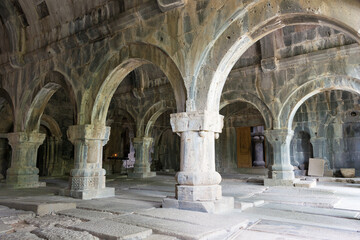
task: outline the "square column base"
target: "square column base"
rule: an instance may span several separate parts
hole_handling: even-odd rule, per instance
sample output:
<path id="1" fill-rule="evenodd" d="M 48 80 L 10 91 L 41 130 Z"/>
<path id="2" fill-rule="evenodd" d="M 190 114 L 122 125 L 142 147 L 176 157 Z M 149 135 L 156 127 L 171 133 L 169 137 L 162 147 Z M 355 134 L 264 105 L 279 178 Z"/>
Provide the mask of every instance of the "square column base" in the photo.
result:
<path id="1" fill-rule="evenodd" d="M 297 179 L 279 179 L 265 178 L 264 181 L 264 186 L 289 186 L 293 187 L 295 183 L 297 183 L 301 180 Z"/>
<path id="2" fill-rule="evenodd" d="M 212 213 L 219 213 L 233 210 L 234 208 L 234 198 L 232 197 L 223 197 L 220 199 L 213 201 L 190 201 L 178 200 L 174 198 L 168 197 L 162 200 L 162 208 L 174 208 L 184 210 Z"/>
<path id="3" fill-rule="evenodd" d="M 99 198 L 103 198 L 114 197 L 115 195 L 115 188 L 101 188 L 101 189 L 81 190 L 76 190 L 64 189 L 60 190 L 59 195 L 64 196 L 66 196 L 80 199 L 85 200 L 87 200 Z"/>
<path id="4" fill-rule="evenodd" d="M 3 185 L 2 186 L 2 187 L 12 189 L 30 188 L 46 187 L 46 182 L 38 182 L 28 183 L 24 182 L 26 183 L 7 183 Z"/>
<path id="5" fill-rule="evenodd" d="M 128 178 L 149 178 L 154 177 L 156 176 L 156 172 L 145 172 L 143 173 L 128 173 Z"/>

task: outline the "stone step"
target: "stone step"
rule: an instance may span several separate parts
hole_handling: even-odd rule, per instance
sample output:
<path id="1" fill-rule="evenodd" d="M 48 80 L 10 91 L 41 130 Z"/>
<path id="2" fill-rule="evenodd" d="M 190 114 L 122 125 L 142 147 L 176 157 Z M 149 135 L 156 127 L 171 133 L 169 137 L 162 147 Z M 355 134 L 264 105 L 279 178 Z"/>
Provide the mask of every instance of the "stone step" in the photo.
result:
<path id="1" fill-rule="evenodd" d="M 140 227 L 126 224 L 115 221 L 105 220 L 97 220 L 95 221 L 91 221 L 72 226 L 69 228 L 79 231 L 86 231 L 93 235 L 98 237 L 102 239 L 112 240 L 123 239 L 144 239 L 152 234 L 152 230 L 148 228 Z"/>
<path id="2" fill-rule="evenodd" d="M 351 219 L 337 218 L 328 216 L 316 215 L 308 213 L 292 212 L 280 210 L 263 208 L 259 207 L 257 208 L 250 208 L 242 212 L 243 216 L 249 218 L 249 221 L 255 222 L 258 218 L 262 219 L 274 221 L 283 221 L 285 218 L 287 222 L 300 224 L 309 225 L 320 227 L 326 227 L 340 230 L 357 231 L 360 229 L 360 221 Z"/>
<path id="3" fill-rule="evenodd" d="M 249 228 L 249 230 L 260 232 L 272 233 L 282 235 L 286 239 L 291 236 L 295 236 L 299 237 L 303 239 L 319 239 L 336 240 L 340 239 L 344 240 L 347 239 L 351 240 L 356 239 L 360 239 L 360 232 L 349 231 L 333 229 L 299 224 L 277 221 L 262 220 Z"/>
<path id="4" fill-rule="evenodd" d="M 106 212 L 102 212 L 89 210 L 81 209 L 68 209 L 70 210 L 65 210 L 57 212 L 57 214 L 72 217 L 79 218 L 79 219 L 88 221 L 95 220 L 111 218 L 115 217 L 114 216 L 112 213 Z"/>
<path id="5" fill-rule="evenodd" d="M 265 208 L 274 209 L 292 212 L 310 213 L 316 215 L 320 215 L 336 217 L 354 219 L 360 219 L 360 212 L 345 210 L 336 209 L 318 208 L 306 206 L 294 205 L 288 204 L 269 203 L 258 207 Z"/>
<path id="6" fill-rule="evenodd" d="M 64 202 L 36 202 L 23 200 L 19 200 L 1 199 L 0 201 L 0 205 L 3 205 L 12 208 L 20 210 L 31 211 L 40 216 L 63 210 L 71 209 L 75 209 L 76 207 L 76 203 Z"/>

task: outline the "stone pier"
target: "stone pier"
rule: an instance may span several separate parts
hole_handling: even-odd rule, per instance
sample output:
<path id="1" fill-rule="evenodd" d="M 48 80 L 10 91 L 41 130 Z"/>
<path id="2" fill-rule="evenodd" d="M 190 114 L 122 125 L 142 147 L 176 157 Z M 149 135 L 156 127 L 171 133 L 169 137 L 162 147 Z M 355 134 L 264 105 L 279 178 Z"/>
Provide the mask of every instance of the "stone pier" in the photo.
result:
<path id="1" fill-rule="evenodd" d="M 143 137 L 141 138 L 135 138 L 133 139 L 133 143 L 135 150 L 135 159 L 134 172 L 127 174 L 131 178 L 145 178 L 152 177 L 156 176 L 156 173 L 150 171 L 149 154 L 150 149 L 153 141 L 153 138 L 147 137 Z"/>
<path id="2" fill-rule="evenodd" d="M 173 131 L 179 134 L 181 138 L 180 159 L 180 171 L 176 175 L 176 195 L 175 199 L 167 198 L 163 200 L 163 208 L 174 208 L 198 211 L 207 212 L 219 212 L 234 208 L 234 198 L 222 197 L 222 190 L 220 185 L 221 177 L 219 173 L 215 171 L 215 138 L 217 138 L 223 127 L 223 117 L 215 112 L 200 111 L 198 112 L 188 112 L 171 114 L 171 123 Z"/>
<path id="3" fill-rule="evenodd" d="M 75 153 L 74 160 L 75 162 L 74 169 L 71 170 L 69 184 L 69 188 L 62 191 L 60 194 L 82 199 L 91 199 L 96 198 L 111 197 L 115 195 L 114 188 L 106 188 L 105 183 L 106 179 L 105 174 L 106 173 L 102 166 L 103 146 L 108 142 L 110 131 L 110 127 L 90 125 L 76 125 L 74 126 L 70 126 L 68 130 L 68 137 L 75 147 Z"/>
<path id="4" fill-rule="evenodd" d="M 269 168 L 269 178 L 264 180 L 264 186 L 293 186 L 295 179 L 294 168 L 291 164 L 290 159 L 290 143 L 292 139 L 293 135 L 293 131 L 286 129 L 275 129 L 273 130 L 266 130 L 264 133 L 267 139 L 273 148 L 274 156 L 274 160 L 273 164 Z"/>
<path id="5" fill-rule="evenodd" d="M 7 176 L 6 181 L 7 187 L 16 188 L 30 188 L 34 187 L 45 186 L 45 183 L 39 183 L 39 170 L 36 166 L 37 158 L 37 152 L 39 147 L 43 142 L 45 138 L 45 134 L 39 133 L 16 132 L 7 134 L 8 140 L 12 148 L 12 152 L 11 167 L 7 171 Z"/>

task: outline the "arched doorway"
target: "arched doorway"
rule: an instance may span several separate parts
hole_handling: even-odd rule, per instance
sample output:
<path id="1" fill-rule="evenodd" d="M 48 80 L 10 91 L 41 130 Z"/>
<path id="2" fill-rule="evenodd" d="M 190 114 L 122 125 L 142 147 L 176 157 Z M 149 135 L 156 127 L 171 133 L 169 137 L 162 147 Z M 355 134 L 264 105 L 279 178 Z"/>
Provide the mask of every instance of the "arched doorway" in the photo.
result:
<path id="1" fill-rule="evenodd" d="M 220 110 L 220 114 L 224 116 L 224 125 L 223 132 L 220 136 L 215 145 L 216 151 L 216 163 L 217 171 L 224 172 L 237 172 L 241 169 L 245 168 L 260 167 L 264 168 L 266 160 L 266 151 L 264 134 L 263 134 L 265 127 L 265 122 L 263 116 L 257 108 L 252 104 L 240 101 L 236 101 L 225 106 Z"/>

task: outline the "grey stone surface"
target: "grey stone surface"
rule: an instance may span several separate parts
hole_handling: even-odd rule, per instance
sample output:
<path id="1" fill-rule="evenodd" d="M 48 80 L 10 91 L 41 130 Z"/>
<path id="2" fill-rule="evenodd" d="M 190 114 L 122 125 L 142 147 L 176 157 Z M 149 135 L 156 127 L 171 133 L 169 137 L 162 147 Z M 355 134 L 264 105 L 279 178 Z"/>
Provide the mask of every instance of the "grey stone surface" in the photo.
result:
<path id="1" fill-rule="evenodd" d="M 250 208 L 242 212 L 244 217 L 248 217 L 251 221 L 255 219 L 259 218 L 271 221 L 282 221 L 285 217 L 289 223 L 295 223 L 315 226 L 320 227 L 330 227 L 334 229 L 352 231 L 358 231 L 360 224 L 359 220 L 339 218 L 336 219 L 336 222 L 333 217 L 318 215 L 314 215 L 309 213 L 293 212 L 290 215 L 288 211 L 272 209 L 260 208 Z"/>
<path id="2" fill-rule="evenodd" d="M 92 234 L 101 238 L 112 240 L 113 239 L 144 239 L 152 234 L 152 230 L 148 228 L 133 226 L 135 225 L 130 225 L 117 222 L 108 220 L 98 220 L 96 221 L 91 221 L 73 226 L 70 228 L 77 230 L 90 232 Z"/>
<path id="3" fill-rule="evenodd" d="M 327 208 L 319 208 L 307 206 L 296 205 L 290 204 L 269 203 L 259 206 L 261 208 L 267 208 L 280 210 L 292 212 L 296 212 L 307 213 L 317 215 L 331 216 L 335 217 L 353 219 L 359 219 L 360 215 L 360 212 L 354 211 L 337 209 Z"/>
<path id="4" fill-rule="evenodd" d="M 338 230 L 313 226 L 305 224 L 304 225 L 293 223 L 288 223 L 276 221 L 262 220 L 249 228 L 253 231 L 278 234 L 282 236 L 287 239 L 291 236 L 297 236 L 298 238 L 309 239 L 323 239 L 336 240 L 340 238 L 343 239 L 356 239 L 360 237 L 360 233 L 356 231 L 352 231 Z"/>
<path id="5" fill-rule="evenodd" d="M 99 219 L 112 218 L 114 215 L 110 213 L 104 212 L 94 211 L 82 209 L 72 209 L 70 210 L 66 210 L 57 212 L 57 214 L 72 217 L 78 218 L 82 220 L 95 220 Z"/>
<path id="6" fill-rule="evenodd" d="M 40 228 L 48 228 L 56 226 L 61 226 L 65 227 L 72 226 L 78 224 L 82 222 L 80 219 L 57 215 L 45 215 L 47 216 L 38 217 L 30 219 L 25 220 L 27 224 L 33 225 Z"/>
<path id="7" fill-rule="evenodd" d="M 62 239 L 87 240 L 98 240 L 99 238 L 92 235 L 85 231 L 76 231 L 64 228 L 54 227 L 50 227 L 52 228 L 47 228 L 37 229 L 31 232 L 41 238 L 45 239 L 54 240 L 58 239 Z"/>
<path id="8" fill-rule="evenodd" d="M 217 227 L 217 228 L 206 226 L 198 225 L 197 224 L 195 228 L 193 223 L 174 221 L 145 216 L 131 214 L 123 217 L 114 218 L 113 221 L 117 221 L 117 222 L 149 228 L 153 229 L 154 232 L 179 238 L 190 239 L 203 239 L 201 238 L 210 239 L 218 239 L 224 238 L 228 236 L 228 232 L 224 229 Z"/>
<path id="9" fill-rule="evenodd" d="M 233 231 L 237 229 L 247 227 L 247 220 L 238 213 L 230 212 L 221 214 L 210 214 L 198 212 L 183 210 L 168 208 L 158 208 L 150 210 L 143 211 L 139 211 L 134 214 L 138 215 L 152 217 L 158 219 L 170 220 L 175 222 L 178 221 L 184 222 L 196 225 L 211 227 L 216 228 L 221 228 L 225 229 L 229 231 Z"/>
<path id="10" fill-rule="evenodd" d="M 8 232 L 12 230 L 14 228 L 10 225 L 6 224 L 0 222 L 0 234 Z"/>
<path id="11" fill-rule="evenodd" d="M 0 238 L 3 240 L 20 240 L 18 239 L 25 240 L 40 240 L 43 238 L 40 238 L 36 235 L 29 232 L 13 232 L 15 233 L 4 234 L 0 235 Z"/>
<path id="12" fill-rule="evenodd" d="M 19 209 L 29 211 L 31 211 L 40 216 L 67 209 L 75 209 L 76 207 L 76 203 L 62 202 L 34 202 L 30 201 L 14 200 L 0 200 L 0 204 L 4 205 L 11 208 Z"/>

